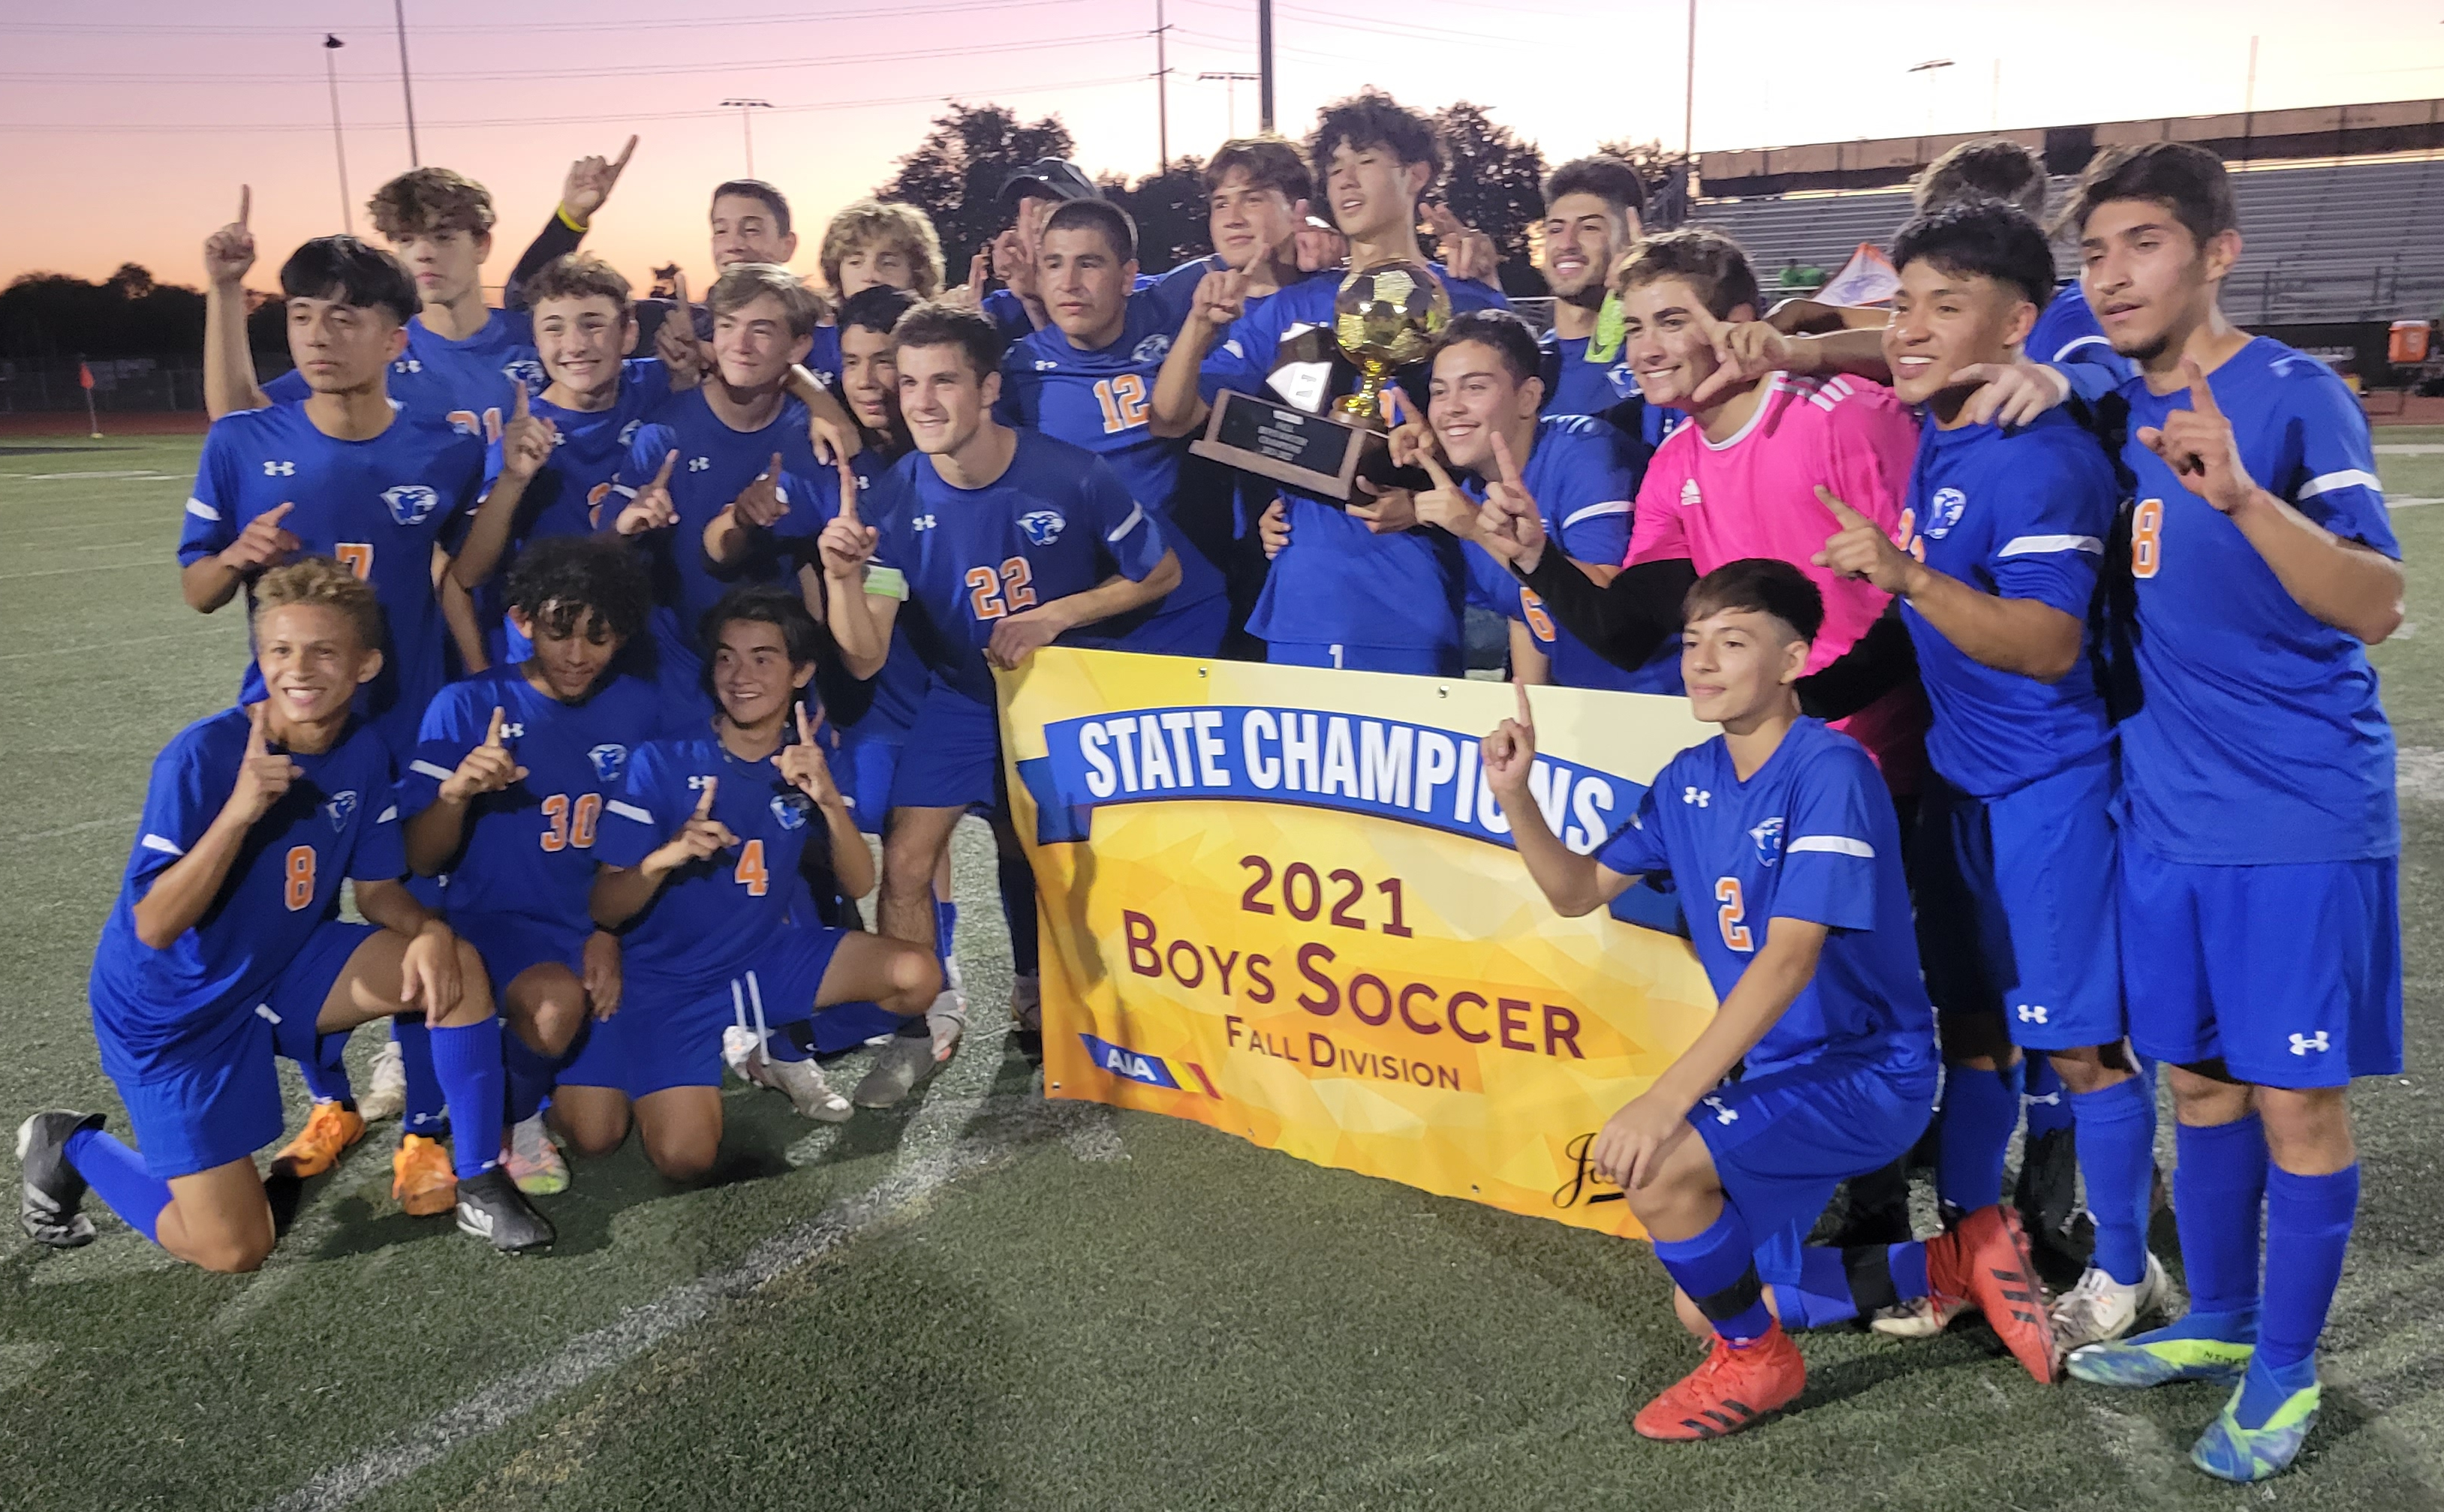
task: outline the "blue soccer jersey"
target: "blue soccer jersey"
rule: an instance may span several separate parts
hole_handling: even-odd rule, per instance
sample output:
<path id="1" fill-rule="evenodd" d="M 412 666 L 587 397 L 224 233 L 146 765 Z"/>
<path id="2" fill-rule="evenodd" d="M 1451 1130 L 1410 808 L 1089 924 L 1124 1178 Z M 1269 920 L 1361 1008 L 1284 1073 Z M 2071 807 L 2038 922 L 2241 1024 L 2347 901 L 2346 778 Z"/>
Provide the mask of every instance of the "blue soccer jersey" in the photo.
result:
<path id="1" fill-rule="evenodd" d="M 462 851 L 449 870 L 446 902 L 453 916 L 512 914 L 560 928 L 588 928 L 587 899 L 594 875 L 594 854 L 604 802 L 620 794 L 629 755 L 655 731 L 658 705 L 653 687 L 636 678 L 617 676 L 583 703 L 568 706 L 536 688 L 518 667 L 496 668 L 446 688 L 425 713 L 418 747 L 396 787 L 402 820 L 412 820 L 437 802 L 441 784 L 486 737 L 494 708 L 504 710 L 503 743 L 528 775 L 500 791 L 480 795 L 469 806 Z"/>
<path id="2" fill-rule="evenodd" d="M 926 454 L 913 452 L 894 467 L 866 591 L 907 599 L 900 617 L 919 655 L 949 686 L 978 704 L 994 704 L 993 677 L 983 655 L 997 620 L 1094 588 L 1118 574 L 1141 582 L 1171 547 L 1164 529 L 1108 468 L 1080 448 L 1022 429 L 1009 465 L 996 481 L 979 489 L 957 489 L 942 479 Z M 1110 649 L 1123 647 L 1129 630 L 1145 610 L 1061 635 L 1059 644 Z"/>
<path id="3" fill-rule="evenodd" d="M 511 534 L 511 552 L 530 541 L 560 535 L 583 535 L 600 526 L 602 509 L 639 430 L 674 400 L 667 368 L 656 358 L 624 361 L 618 394 L 612 405 L 601 411 L 575 411 L 546 401 L 539 392 L 530 398 L 530 414 L 553 423 L 559 437 L 546 462 L 526 488 Z M 502 470 L 502 444 L 496 437 L 487 444 L 485 487 L 488 493 Z"/>
<path id="4" fill-rule="evenodd" d="M 768 423 L 751 433 L 735 430 L 714 414 L 700 389 L 673 396 L 655 420 L 640 428 L 632 438 L 600 516 L 599 529 L 613 531 L 620 508 L 657 475 L 668 453 L 679 453 L 667 484 L 678 524 L 630 538 L 647 555 L 654 581 L 655 610 L 651 618 L 658 684 L 666 691 L 696 686 L 703 663 L 698 636 L 700 618 L 729 588 L 744 581 L 780 581 L 777 561 L 752 561 L 715 571 L 704 553 L 703 535 L 708 523 L 768 469 L 777 452 L 787 471 L 808 477 L 831 471 L 816 466 L 807 435 L 807 414 L 803 404 L 788 399 Z"/>
<path id="5" fill-rule="evenodd" d="M 2041 312 L 2022 346 L 2029 360 L 2069 367 L 2092 366 L 2110 376 L 2116 385 L 2138 376 L 2137 362 L 2114 353 L 2077 280 L 2060 288 Z"/>
<path id="6" fill-rule="evenodd" d="M 1186 313 L 1169 306 L 1162 285 L 1133 295 L 1120 337 L 1096 351 L 1077 348 L 1060 329 L 1048 326 L 1011 346 L 1005 357 L 999 416 L 1006 424 L 1032 428 L 1101 456 L 1130 492 L 1164 525 L 1182 569 L 1181 584 L 1164 599 L 1158 618 L 1179 614 L 1225 595 L 1220 570 L 1192 544 L 1175 522 L 1174 509 L 1182 503 L 1181 474 L 1190 438 L 1156 436 L 1150 425 L 1150 404 L 1157 375 Z M 1149 632 L 1153 643 L 1170 643 L 1159 629 Z"/>
<path id="7" fill-rule="evenodd" d="M 1283 489 L 1292 536 L 1272 563 L 1262 597 L 1249 621 L 1250 632 L 1268 641 L 1413 649 L 1457 648 L 1464 571 L 1456 542 L 1440 532 L 1421 529 L 1385 535 L 1371 534 L 1363 522 L 1294 489 Z M 1281 343 L 1311 331 L 1330 332 L 1342 272 L 1329 272 L 1288 286 L 1246 312 L 1205 358 L 1199 388 L 1208 400 L 1227 389 L 1319 412 L 1328 398 L 1333 363 L 1291 363 L 1275 383 Z M 1455 313 L 1509 306 L 1502 293 L 1473 281 L 1453 280 L 1436 265 Z"/>
<path id="8" fill-rule="evenodd" d="M 594 859 L 630 869 L 679 833 L 693 815 L 707 781 L 717 783 L 712 815 L 737 838 L 738 843 L 674 873 L 622 936 L 623 970 L 683 995 L 717 989 L 748 968 L 789 921 L 792 903 L 805 895 L 798 866 L 806 844 L 827 844 L 824 818 L 800 790 L 784 781 L 773 759 L 750 762 L 738 758 L 713 738 L 652 741 L 630 753 L 624 789 L 605 802 Z"/>
<path id="9" fill-rule="evenodd" d="M 198 921 L 164 950 L 151 949 L 136 933 L 134 908 L 162 873 L 201 840 L 232 792 L 251 730 L 248 711 L 235 707 L 199 720 L 176 735 L 156 759 L 144 808 L 119 896 L 96 949 L 89 989 L 105 1070 L 116 1079 L 143 1080 L 155 1071 L 207 1053 L 249 1020 L 275 979 L 334 909 L 343 878 L 391 882 L 406 871 L 387 747 L 366 725 L 353 721 L 330 751 L 289 754 L 301 772 L 286 794 L 250 829 L 221 887 Z"/>
<path id="10" fill-rule="evenodd" d="M 844 671 L 828 657 L 819 667 L 815 688 L 840 729 L 884 740 L 899 740 L 912 728 L 930 676 L 902 625 L 896 624 L 883 669 L 859 690 L 850 689 Z M 773 524 L 766 540 L 787 572 L 803 564 L 823 571 L 818 542 L 823 530 L 840 512 L 840 480 L 836 470 L 818 467 L 812 474 L 788 473 L 784 486 L 790 511 Z M 882 482 L 897 461 L 869 447 L 850 462 L 859 486 L 861 518 L 872 526 L 894 495 Z M 767 546 L 750 536 L 748 560 L 759 562 Z"/>
<path id="11" fill-rule="evenodd" d="M 1651 452 L 1684 416 L 1680 412 L 1646 405 L 1623 355 L 1618 354 L 1610 364 L 1586 360 L 1587 338 L 1563 338 L 1547 329 L 1539 340 L 1546 396 L 1541 412 L 1546 415 L 1583 415 L 1599 416 L 1640 441 Z"/>
<path id="12" fill-rule="evenodd" d="M 841 329 L 836 323 L 818 325 L 812 333 L 809 352 L 803 363 L 828 390 L 837 391 L 841 378 L 842 363 Z"/>
<path id="13" fill-rule="evenodd" d="M 1540 507 L 1548 539 L 1573 560 L 1618 568 L 1626 556 L 1631 511 L 1647 456 L 1644 446 L 1602 420 L 1561 413 L 1539 420 L 1536 442 L 1522 469 L 1522 483 Z M 1636 672 L 1620 669 L 1593 652 L 1570 631 L 1556 624 L 1537 595 L 1490 554 L 1472 543 L 1465 545 L 1471 603 L 1526 624 L 1551 663 L 1552 681 L 1559 686 L 1668 694 L 1681 692 L 1677 643 L 1663 647 Z M 1483 499 L 1485 488 L 1472 478 L 1462 484 L 1471 498 Z"/>
<path id="14" fill-rule="evenodd" d="M 537 356 L 528 311 L 494 309 L 475 335 L 454 341 L 433 333 L 417 315 L 407 322 L 408 345 L 387 375 L 387 391 L 395 405 L 413 418 L 447 424 L 463 433 L 490 442 L 498 440 L 515 405 L 514 384 L 524 382 L 531 395 L 541 393 L 548 380 Z M 310 391 L 300 374 L 292 370 L 261 386 L 275 404 L 303 400 Z"/>
<path id="15" fill-rule="evenodd" d="M 2394 857 L 2399 852 L 2394 741 L 2364 645 L 2351 634 L 2320 621 L 2298 604 L 2232 521 L 2193 492 L 2136 435 L 2191 403 L 2186 387 L 2159 396 L 2138 379 L 2122 385 L 2131 433 L 2120 452 L 2133 496 L 2131 569 L 2137 597 L 2136 652 L 2143 706 L 2120 726 L 2127 834 L 2165 861 L 2231 865 L 2325 862 Z M 2322 527 L 2398 560 L 2399 554 L 2376 473 L 2367 424 L 2355 396 L 2323 361 L 2260 336 L 2208 376 L 2218 407 L 2230 418 L 2250 477 Z"/>
<path id="16" fill-rule="evenodd" d="M 433 582 L 433 551 L 460 535 L 482 489 L 483 445 L 441 424 L 400 413 L 380 435 L 357 442 L 324 435 L 301 404 L 278 404 L 267 409 L 235 412 L 213 423 L 207 437 L 193 495 L 187 504 L 177 556 L 182 568 L 228 548 L 255 518 L 284 504 L 294 505 L 280 525 L 298 539 L 305 554 L 331 556 L 374 586 L 387 628 L 382 670 L 360 698 L 360 708 L 397 754 L 412 749 L 423 710 L 444 682 L 446 628 Z M 241 683 L 242 703 L 263 697 L 260 673 L 250 659 Z"/>
<path id="17" fill-rule="evenodd" d="M 2041 602 L 2086 622 L 2120 490 L 2109 460 L 2088 433 L 2058 409 L 2024 430 L 1975 424 L 1946 431 L 1927 419 L 1909 486 L 1904 530 L 1915 529 L 1914 547 L 1927 565 L 1983 592 Z M 2103 747 L 2111 737 L 2109 721 L 2085 648 L 2065 675 L 2051 683 L 1986 666 L 1960 650 L 1904 599 L 1901 609 L 1934 714 L 1925 746 L 1930 763 L 1951 784 L 1977 798 L 1995 798 L 2064 769 Z"/>
<path id="18" fill-rule="evenodd" d="M 1812 980 L 1745 1059 L 1749 1075 L 1835 1055 L 1908 1064 L 1933 1056 L 1933 1014 L 1921 979 L 1896 814 L 1883 780 L 1862 747 L 1815 719 L 1798 720 L 1762 767 L 1743 783 L 1720 736 L 1682 751 L 1658 774 L 1632 821 L 1608 839 L 1596 857 L 1602 866 L 1623 875 L 1671 874 L 1692 917 L 1692 940 L 1718 997 L 1728 997 L 1779 916 L 1824 924 L 1829 931 Z"/>

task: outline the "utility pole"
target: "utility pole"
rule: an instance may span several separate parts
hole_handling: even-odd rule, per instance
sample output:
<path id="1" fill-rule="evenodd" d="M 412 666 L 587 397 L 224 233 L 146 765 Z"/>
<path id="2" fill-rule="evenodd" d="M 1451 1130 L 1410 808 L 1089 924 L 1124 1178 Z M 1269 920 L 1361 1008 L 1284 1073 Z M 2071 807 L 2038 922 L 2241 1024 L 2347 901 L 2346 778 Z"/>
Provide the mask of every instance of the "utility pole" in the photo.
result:
<path id="1" fill-rule="evenodd" d="M 1235 94 L 1235 82 L 1258 82 L 1261 76 L 1255 72 L 1236 71 L 1206 71 L 1197 76 L 1199 82 L 1226 82 L 1226 109 L 1228 120 L 1228 133 L 1231 138 L 1236 138 Z"/>
<path id="2" fill-rule="evenodd" d="M 325 52 L 326 68 L 343 214 L 340 230 L 343 234 L 353 232 L 353 208 L 348 187 L 339 99 L 337 91 L 335 52 L 345 45 L 336 35 L 326 33 L 323 46 Z"/>
<path id="3" fill-rule="evenodd" d="M 1271 0 L 1257 0 L 1260 84 L 1259 94 L 1260 132 L 1272 133 L 1275 129 L 1275 71 Z"/>
<path id="4" fill-rule="evenodd" d="M 1157 130 L 1158 152 L 1157 174 L 1166 171 L 1169 163 L 1168 140 L 1167 87 L 1169 70 L 1167 65 L 1167 28 L 1164 0 L 1156 0 L 1156 27 L 1154 32 L 1157 45 Z"/>
<path id="5" fill-rule="evenodd" d="M 740 110 L 744 143 L 747 177 L 753 178 L 755 175 L 752 156 L 751 111 L 756 108 L 774 108 L 768 101 L 761 99 L 747 99 L 731 98 L 718 102 L 722 108 L 736 108 Z"/>
<path id="6" fill-rule="evenodd" d="M 413 100 L 412 80 L 403 9 L 404 0 L 394 0 L 396 24 L 399 53 L 406 126 L 410 148 L 412 168 L 420 166 L 420 157 L 417 145 Z"/>
<path id="7" fill-rule="evenodd" d="M 1696 44 L 1697 0 L 1689 0 L 1688 9 L 1684 86 L 1684 160 L 1694 157 L 1694 96 Z"/>

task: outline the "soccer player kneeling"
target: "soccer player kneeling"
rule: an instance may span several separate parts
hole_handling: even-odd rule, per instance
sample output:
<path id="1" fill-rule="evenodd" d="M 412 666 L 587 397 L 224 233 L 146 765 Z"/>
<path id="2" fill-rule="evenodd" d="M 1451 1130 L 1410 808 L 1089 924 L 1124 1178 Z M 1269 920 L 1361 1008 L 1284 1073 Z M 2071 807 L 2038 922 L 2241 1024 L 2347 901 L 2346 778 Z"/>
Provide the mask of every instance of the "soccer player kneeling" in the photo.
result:
<path id="1" fill-rule="evenodd" d="M 705 737 L 654 741 L 630 755 L 624 790 L 604 803 L 590 909 L 598 926 L 623 931 L 621 1006 L 560 1075 L 554 1105 L 559 1127 L 583 1153 L 607 1153 L 623 1142 L 633 1112 L 649 1159 L 668 1178 L 687 1182 L 711 1171 L 720 1140 L 724 1030 L 753 1016 L 761 1054 L 769 1054 L 762 1031 L 810 1019 L 817 1008 L 868 1000 L 906 1021 L 869 1076 L 907 1086 L 935 1062 L 927 1014 L 942 980 L 932 951 L 901 941 L 793 920 L 802 851 L 811 842 L 829 845 L 834 871 L 853 896 L 872 890 L 873 863 L 798 698 L 815 673 L 819 630 L 796 594 L 779 586 L 746 586 L 725 595 L 706 617 L 704 641 L 720 715 Z M 756 1072 L 793 1067 L 782 1084 L 801 1111 L 837 1122 L 851 1109 L 825 1086 L 812 1060 L 758 1064 Z"/>
<path id="2" fill-rule="evenodd" d="M 380 672 L 382 625 L 372 589 L 333 561 L 316 558 L 267 571 L 255 583 L 253 630 L 266 699 L 192 724 L 158 757 L 120 899 L 102 931 L 89 987 L 102 1061 L 122 1093 L 141 1152 L 102 1132 L 103 1115 L 39 1112 L 19 1130 L 24 1229 L 41 1244 L 73 1248 L 95 1233 L 77 1207 L 89 1185 L 120 1216 L 173 1255 L 210 1269 L 241 1273 L 259 1267 L 275 1242 L 274 1215 L 251 1158 L 283 1126 L 275 1051 L 305 1062 L 336 1051 L 356 1024 L 402 1012 L 424 1013 L 456 1141 L 458 1226 L 511 1253 L 549 1245 L 554 1233 L 498 1168 L 503 1096 L 500 1036 L 490 985 L 478 955 L 397 880 L 406 869 L 386 747 L 350 712 L 354 693 Z M 353 878 L 361 924 L 341 919 L 336 902 L 342 877 Z"/>
<path id="3" fill-rule="evenodd" d="M 1483 741 L 1484 764 L 1532 876 L 1559 912 L 1575 916 L 1602 908 L 1643 875 L 1672 874 L 1683 898 L 1714 906 L 1693 941 L 1722 1003 L 1708 1026 L 1676 1060 L 1606 1123 L 1589 1151 L 1596 1174 L 1620 1185 L 1670 1275 L 1716 1336 L 1706 1362 L 1635 1415 L 1635 1430 L 1652 1439 L 1705 1439 L 1736 1431 L 1795 1399 L 1806 1382 L 1804 1360 L 1767 1303 L 1758 1249 L 1789 1249 L 1842 1180 L 1877 1170 L 1908 1150 L 1926 1127 L 1938 1079 L 1932 1011 L 1920 977 L 1894 806 L 1865 749 L 1800 712 L 1795 689 L 1824 615 L 1819 590 L 1793 564 L 1745 558 L 1708 573 L 1686 598 L 1682 668 L 1694 712 L 1724 732 L 1677 755 L 1657 777 L 1635 816 L 1592 857 L 1571 854 L 1542 821 L 1529 785 L 1535 737 L 1523 684 L 1519 720 L 1507 720 Z M 1998 1326 L 2027 1335 L 2048 1366 L 2051 1348 L 2023 1241 L 2006 1213 L 1990 1208 L 1924 1251 L 1931 1281 L 1972 1296 Z"/>

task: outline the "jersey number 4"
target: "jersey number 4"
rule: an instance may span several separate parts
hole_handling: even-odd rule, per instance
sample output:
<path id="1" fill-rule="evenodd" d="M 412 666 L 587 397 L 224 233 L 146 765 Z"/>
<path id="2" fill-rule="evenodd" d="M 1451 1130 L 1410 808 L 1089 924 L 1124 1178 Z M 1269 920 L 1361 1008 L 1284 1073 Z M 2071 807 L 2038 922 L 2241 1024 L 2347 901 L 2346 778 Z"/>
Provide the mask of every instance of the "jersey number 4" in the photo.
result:
<path id="1" fill-rule="evenodd" d="M 1718 905 L 1717 916 L 1719 929 L 1725 945 L 1731 950 L 1745 953 L 1753 950 L 1752 932 L 1745 923 L 1745 906 L 1742 886 L 1737 878 L 1726 876 L 1718 879 L 1714 888 L 1714 895 Z"/>
<path id="2" fill-rule="evenodd" d="M 1098 381 L 1094 391 L 1102 412 L 1104 433 L 1114 433 L 1144 425 L 1147 421 L 1150 399 L 1144 379 L 1137 374 L 1123 374 L 1112 378 Z"/>
<path id="3" fill-rule="evenodd" d="M 2160 570 L 2164 507 L 2160 499 L 2140 500 L 2135 507 L 2132 518 L 2132 576 L 2137 579 L 2151 579 Z"/>
<path id="4" fill-rule="evenodd" d="M 1003 562 L 998 570 L 984 565 L 969 569 L 963 581 L 969 590 L 972 614 L 978 622 L 995 619 L 1033 607 L 1037 599 L 1031 586 L 1031 565 L 1025 557 L 1013 556 Z"/>
<path id="5" fill-rule="evenodd" d="M 769 872 L 766 861 L 765 843 L 762 839 L 750 839 L 744 842 L 732 878 L 745 888 L 750 896 L 766 896 L 769 888 Z"/>

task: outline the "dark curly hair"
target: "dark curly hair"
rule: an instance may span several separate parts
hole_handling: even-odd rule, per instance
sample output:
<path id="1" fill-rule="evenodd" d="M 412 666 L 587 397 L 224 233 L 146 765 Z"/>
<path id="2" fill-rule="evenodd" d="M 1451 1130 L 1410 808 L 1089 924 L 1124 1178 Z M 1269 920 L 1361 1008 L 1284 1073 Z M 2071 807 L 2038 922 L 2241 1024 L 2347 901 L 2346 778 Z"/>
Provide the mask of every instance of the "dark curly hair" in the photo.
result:
<path id="1" fill-rule="evenodd" d="M 590 536 L 551 536 L 533 542 L 522 551 L 508 573 L 506 587 L 507 603 L 527 618 L 538 634 L 560 639 L 581 632 L 596 641 L 612 636 L 630 641 L 644 631 L 652 602 L 650 579 L 642 561 L 620 540 Z"/>
<path id="2" fill-rule="evenodd" d="M 1328 179 L 1334 152 L 1344 143 L 1354 151 L 1379 147 L 1389 151 L 1401 165 L 1424 163 L 1430 170 L 1421 197 L 1439 180 L 1447 165 L 1445 152 L 1430 119 L 1397 102 L 1389 93 L 1371 87 L 1323 108 L 1306 148 L 1314 182 L 1320 186 Z"/>

